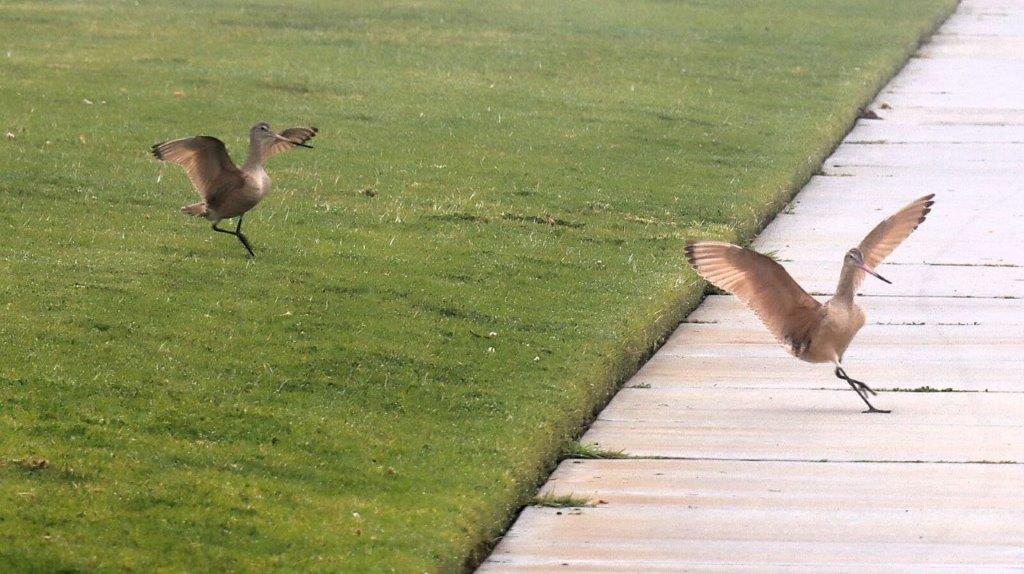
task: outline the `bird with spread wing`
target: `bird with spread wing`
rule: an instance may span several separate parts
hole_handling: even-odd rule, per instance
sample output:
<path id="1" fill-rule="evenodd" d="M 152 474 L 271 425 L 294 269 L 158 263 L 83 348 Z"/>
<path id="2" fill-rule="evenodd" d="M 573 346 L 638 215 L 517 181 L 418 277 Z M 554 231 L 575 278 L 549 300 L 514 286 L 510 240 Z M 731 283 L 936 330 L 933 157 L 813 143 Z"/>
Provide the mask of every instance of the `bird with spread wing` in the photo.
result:
<path id="1" fill-rule="evenodd" d="M 866 383 L 849 378 L 842 366 L 843 354 L 856 334 L 865 323 L 865 314 L 854 302 L 854 295 L 867 273 L 887 283 L 874 269 L 924 221 L 934 202 L 934 193 L 912 202 L 879 224 L 863 239 L 858 247 L 849 250 L 845 255 L 838 285 L 833 297 L 823 304 L 811 297 L 787 272 L 781 265 L 766 255 L 728 243 L 711 241 L 694 241 L 687 244 L 685 252 L 689 262 L 699 274 L 712 284 L 734 295 L 755 313 L 777 340 L 799 359 L 813 363 L 834 363 L 836 377 L 846 381 L 867 405 L 870 413 L 886 413 L 890 411 L 875 408 L 868 399 L 868 394 L 877 395 Z"/>
<path id="2" fill-rule="evenodd" d="M 241 230 L 243 216 L 258 204 L 269 191 L 271 182 L 264 168 L 265 161 L 278 153 L 298 147 L 312 148 L 307 142 L 318 133 L 316 127 L 293 127 L 276 134 L 266 122 L 259 122 L 250 128 L 250 140 L 248 156 L 241 169 L 232 161 L 223 142 L 213 136 L 197 136 L 172 140 L 153 145 L 151 151 L 157 159 L 174 163 L 183 167 L 202 200 L 180 208 L 184 213 L 205 218 L 213 222 L 212 229 L 217 232 L 233 235 L 238 238 L 251 256 L 255 254 L 248 239 Z M 234 231 L 218 227 L 220 220 L 238 217 Z"/>

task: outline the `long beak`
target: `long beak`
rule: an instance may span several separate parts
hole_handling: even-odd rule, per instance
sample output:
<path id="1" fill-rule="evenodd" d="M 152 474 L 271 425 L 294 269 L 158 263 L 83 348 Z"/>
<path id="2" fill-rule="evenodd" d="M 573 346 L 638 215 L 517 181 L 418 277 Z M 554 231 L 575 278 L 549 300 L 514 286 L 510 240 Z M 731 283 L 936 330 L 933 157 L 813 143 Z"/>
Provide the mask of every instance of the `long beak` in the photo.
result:
<path id="1" fill-rule="evenodd" d="M 892 282 L 886 279 L 880 275 L 867 265 L 862 263 L 858 263 L 857 266 L 866 272 L 883 281 L 888 284 L 892 284 Z"/>
<path id="2" fill-rule="evenodd" d="M 304 147 L 310 149 L 315 149 L 311 146 L 301 142 L 297 142 L 284 137 L 278 134 L 273 134 L 273 137 L 281 141 L 285 141 L 294 145 Z"/>

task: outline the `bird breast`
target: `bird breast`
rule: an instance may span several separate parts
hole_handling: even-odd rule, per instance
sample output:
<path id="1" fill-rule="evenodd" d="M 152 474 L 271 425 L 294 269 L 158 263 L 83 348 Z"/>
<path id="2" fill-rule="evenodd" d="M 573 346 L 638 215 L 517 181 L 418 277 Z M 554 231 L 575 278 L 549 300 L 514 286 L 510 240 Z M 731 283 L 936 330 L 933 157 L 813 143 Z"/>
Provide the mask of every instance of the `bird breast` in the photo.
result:
<path id="1" fill-rule="evenodd" d="M 257 205 L 270 188 L 270 180 L 262 170 L 255 171 L 243 170 L 244 180 L 243 186 L 234 189 L 229 193 L 224 193 L 211 198 L 210 206 L 214 212 L 217 219 L 227 219 L 241 215 L 247 212 Z"/>
<path id="2" fill-rule="evenodd" d="M 865 323 L 865 316 L 862 310 L 856 305 L 841 305 L 831 302 L 825 306 L 825 316 L 818 328 L 812 336 L 810 346 L 800 358 L 810 362 L 824 362 L 841 361 L 843 354 L 856 334 Z"/>
<path id="3" fill-rule="evenodd" d="M 269 177 L 263 168 L 259 168 L 245 174 L 247 186 L 249 190 L 257 199 L 261 198 L 269 192 L 271 187 L 271 182 Z"/>

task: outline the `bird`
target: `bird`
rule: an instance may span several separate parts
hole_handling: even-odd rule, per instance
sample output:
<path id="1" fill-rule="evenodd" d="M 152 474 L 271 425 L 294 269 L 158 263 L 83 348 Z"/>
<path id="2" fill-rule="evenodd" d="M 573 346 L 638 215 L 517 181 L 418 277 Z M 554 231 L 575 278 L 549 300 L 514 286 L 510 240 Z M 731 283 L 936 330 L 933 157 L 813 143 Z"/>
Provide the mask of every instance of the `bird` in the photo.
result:
<path id="1" fill-rule="evenodd" d="M 878 395 L 866 383 L 848 377 L 842 363 L 844 353 L 865 322 L 865 313 L 854 301 L 854 295 L 867 273 L 891 285 L 889 280 L 878 274 L 874 269 L 923 222 L 934 204 L 934 194 L 929 194 L 913 201 L 874 227 L 858 245 L 845 253 L 839 280 L 834 296 L 822 304 L 806 292 L 779 263 L 764 254 L 728 243 L 715 241 L 689 241 L 685 248 L 686 258 L 697 273 L 713 285 L 734 295 L 750 309 L 785 348 L 798 359 L 812 363 L 834 363 L 836 377 L 847 382 L 869 408 L 864 413 L 888 413 L 892 411 L 874 408 L 867 395 Z"/>
<path id="2" fill-rule="evenodd" d="M 251 127 L 249 135 L 249 149 L 246 161 L 240 168 L 232 161 L 223 142 L 215 137 L 204 135 L 176 139 L 154 144 L 150 152 L 159 160 L 182 165 L 202 201 L 181 207 L 183 213 L 211 220 L 213 231 L 234 235 L 243 245 L 251 257 L 256 257 L 251 245 L 241 229 L 243 216 L 258 204 L 270 190 L 271 182 L 264 168 L 265 161 L 278 153 L 298 147 L 313 149 L 307 142 L 317 134 L 317 127 L 293 127 L 276 134 L 267 122 L 259 122 Z M 238 217 L 234 231 L 218 227 L 220 221 Z"/>

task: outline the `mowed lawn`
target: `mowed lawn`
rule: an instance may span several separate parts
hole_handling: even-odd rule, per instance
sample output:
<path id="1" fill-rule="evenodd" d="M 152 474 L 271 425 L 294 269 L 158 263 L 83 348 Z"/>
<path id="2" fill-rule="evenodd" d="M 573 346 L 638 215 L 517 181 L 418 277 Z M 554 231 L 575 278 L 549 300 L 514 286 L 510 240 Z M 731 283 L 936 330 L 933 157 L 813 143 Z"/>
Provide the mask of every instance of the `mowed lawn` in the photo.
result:
<path id="1" fill-rule="evenodd" d="M 953 0 L 743 1 L 354 1 L 144 2 L 3 2 L 0 6 L 0 540 L 0 571 L 452 571 L 474 563 L 528 498 L 566 444 L 665 333 L 698 301 L 703 287 L 684 262 L 682 247 L 689 237 L 745 240 L 810 175 L 871 95 L 954 4 Z M 247 129 L 256 121 L 320 127 L 314 150 L 299 149 L 273 158 L 268 169 L 276 188 L 245 221 L 258 258 L 249 260 L 239 242 L 177 212 L 196 198 L 182 169 L 149 157 L 151 143 L 196 133 L 222 137 L 237 162 L 244 160 Z"/>

